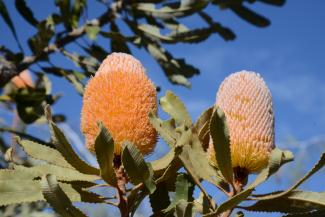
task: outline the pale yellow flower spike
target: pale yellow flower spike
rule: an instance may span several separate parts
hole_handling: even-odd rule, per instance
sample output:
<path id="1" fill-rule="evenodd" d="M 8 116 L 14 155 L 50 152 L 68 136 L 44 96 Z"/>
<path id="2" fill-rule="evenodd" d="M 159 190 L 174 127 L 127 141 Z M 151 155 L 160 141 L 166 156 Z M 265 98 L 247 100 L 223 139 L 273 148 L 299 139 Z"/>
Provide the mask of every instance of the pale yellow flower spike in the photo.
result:
<path id="1" fill-rule="evenodd" d="M 94 152 L 94 143 L 98 130 L 97 122 L 100 121 L 106 126 L 112 135 L 115 142 L 115 148 L 114 153 L 119 156 L 121 152 L 121 146 L 124 141 L 130 141 L 144 154 L 148 154 L 152 152 L 155 146 L 157 139 L 157 133 L 150 123 L 148 117 L 150 111 L 157 113 L 157 96 L 155 86 L 148 78 L 142 65 L 139 61 L 130 55 L 121 53 L 113 53 L 104 60 L 94 77 L 90 79 L 85 89 L 83 100 L 83 104 L 81 116 L 81 129 L 86 138 L 86 142 L 88 149 Z"/>
<path id="2" fill-rule="evenodd" d="M 274 141 L 274 117 L 271 93 L 260 75 L 254 72 L 242 71 L 230 75 L 223 81 L 217 93 L 217 98 L 216 105 L 220 107 L 225 113 L 230 135 L 232 168 L 240 168 L 245 170 L 250 173 L 257 172 L 267 166 L 271 151 L 275 148 Z M 211 160 L 215 160 L 214 155 L 213 145 L 210 141 L 209 151 Z"/>

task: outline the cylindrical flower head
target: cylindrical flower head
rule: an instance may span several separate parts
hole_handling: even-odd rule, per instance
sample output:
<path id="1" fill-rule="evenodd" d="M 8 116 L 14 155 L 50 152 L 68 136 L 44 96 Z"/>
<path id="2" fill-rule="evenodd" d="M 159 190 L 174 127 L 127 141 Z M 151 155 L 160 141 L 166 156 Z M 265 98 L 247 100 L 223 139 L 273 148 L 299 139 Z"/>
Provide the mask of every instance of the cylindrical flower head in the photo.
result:
<path id="1" fill-rule="evenodd" d="M 139 61 L 130 55 L 121 53 L 113 53 L 104 60 L 94 77 L 90 79 L 85 89 L 83 100 L 83 104 L 81 116 L 81 129 L 86 138 L 86 142 L 88 149 L 94 152 L 94 142 L 99 130 L 97 123 L 100 120 L 110 132 L 115 142 L 115 148 L 114 153 L 120 155 L 122 143 L 126 141 L 132 142 L 144 155 L 152 152 L 155 146 L 157 139 L 157 134 L 155 130 L 152 126 L 149 121 L 148 115 L 150 111 L 157 113 L 157 96 L 155 86 L 148 78 L 142 65 Z"/>
<path id="2" fill-rule="evenodd" d="M 230 75 L 223 81 L 217 93 L 217 97 L 216 106 L 219 106 L 225 114 L 230 136 L 232 168 L 237 168 L 238 167 L 245 170 L 250 173 L 257 172 L 267 166 L 271 151 L 275 148 L 274 141 L 274 118 L 271 93 L 260 75 L 254 72 L 242 71 Z M 211 162 L 216 164 L 214 155 L 215 155 L 212 142 L 210 142 L 209 151 Z"/>

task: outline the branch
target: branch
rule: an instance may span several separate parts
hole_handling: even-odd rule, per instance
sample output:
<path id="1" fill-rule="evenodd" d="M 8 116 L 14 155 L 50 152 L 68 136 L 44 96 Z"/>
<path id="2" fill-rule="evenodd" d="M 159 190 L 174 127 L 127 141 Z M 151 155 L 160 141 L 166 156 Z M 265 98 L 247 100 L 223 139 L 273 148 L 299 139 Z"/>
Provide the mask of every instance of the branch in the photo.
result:
<path id="1" fill-rule="evenodd" d="M 69 33 L 64 37 L 57 39 L 53 44 L 49 44 L 48 46 L 43 49 L 42 53 L 38 55 L 26 56 L 24 58 L 22 62 L 14 69 L 15 73 L 6 74 L 8 75 L 4 77 L 2 76 L 1 77 L 0 86 L 0 87 L 5 85 L 8 82 L 15 76 L 42 58 L 42 57 L 47 56 L 68 44 L 72 42 L 85 35 L 86 31 L 86 26 L 90 24 L 97 25 L 101 27 L 115 19 L 115 17 L 116 11 L 112 9 L 108 9 L 107 11 L 97 18 L 92 20 L 84 25 L 76 29 L 75 29 Z M 2 74 L 2 70 L 1 69 L 0 74 L 1 76 Z"/>

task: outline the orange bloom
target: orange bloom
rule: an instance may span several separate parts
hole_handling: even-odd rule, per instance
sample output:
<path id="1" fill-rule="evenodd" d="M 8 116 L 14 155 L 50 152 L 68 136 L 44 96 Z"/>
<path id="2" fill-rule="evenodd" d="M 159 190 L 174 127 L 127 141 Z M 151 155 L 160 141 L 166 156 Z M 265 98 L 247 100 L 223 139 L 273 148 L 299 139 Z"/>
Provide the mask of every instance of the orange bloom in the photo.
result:
<path id="1" fill-rule="evenodd" d="M 271 93 L 263 80 L 259 74 L 252 72 L 242 71 L 230 75 L 223 81 L 217 93 L 217 97 L 216 106 L 219 106 L 225 113 L 230 135 L 231 151 L 231 159 L 233 168 L 239 167 L 245 169 L 249 172 L 257 172 L 267 166 L 271 151 L 275 148 L 274 141 L 274 118 Z M 212 142 L 210 142 L 209 150 L 211 162 L 215 163 L 214 151 Z"/>
<path id="2" fill-rule="evenodd" d="M 149 112 L 153 111 L 157 113 L 157 98 L 155 86 L 148 78 L 142 65 L 139 61 L 130 55 L 121 53 L 113 53 L 104 60 L 94 77 L 90 79 L 85 89 L 83 100 L 83 104 L 81 116 L 81 129 L 86 138 L 86 143 L 89 150 L 94 151 L 94 142 L 98 132 L 97 122 L 100 121 L 106 126 L 112 135 L 115 142 L 115 154 L 119 155 L 121 151 L 121 144 L 125 141 L 132 142 L 144 155 L 152 152 L 155 146 L 157 139 L 157 133 L 150 123 L 148 117 Z"/>
<path id="3" fill-rule="evenodd" d="M 32 87 L 34 86 L 34 84 L 30 74 L 28 70 L 25 70 L 20 73 L 20 74 L 16 76 L 11 79 L 12 85 L 13 83 L 15 87 L 20 88 Z"/>

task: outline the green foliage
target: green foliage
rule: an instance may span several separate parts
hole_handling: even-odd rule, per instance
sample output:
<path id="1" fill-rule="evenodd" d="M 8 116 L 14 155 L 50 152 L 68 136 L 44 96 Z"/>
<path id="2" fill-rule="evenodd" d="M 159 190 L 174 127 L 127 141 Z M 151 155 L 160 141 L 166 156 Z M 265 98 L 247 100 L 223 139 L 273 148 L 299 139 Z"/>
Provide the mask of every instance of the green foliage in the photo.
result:
<path id="1" fill-rule="evenodd" d="M 237 216 L 244 216 L 243 211 L 279 212 L 288 217 L 313 216 L 324 216 L 325 204 L 325 192 L 311 192 L 296 189 L 325 165 L 325 153 L 309 172 L 288 189 L 259 195 L 252 193 L 282 166 L 293 160 L 293 154 L 289 151 L 284 151 L 277 148 L 272 151 L 268 166 L 258 173 L 255 179 L 246 186 L 244 182 L 239 188 L 232 166 L 229 137 L 225 116 L 219 108 L 210 107 L 201 114 L 197 121 L 193 122 L 183 102 L 173 93 L 168 91 L 160 100 L 161 107 L 170 117 L 166 120 L 162 120 L 153 113 L 149 113 L 149 120 L 161 137 L 169 146 L 170 150 L 161 158 L 148 163 L 138 149 L 128 141 L 124 143 L 121 156 L 114 152 L 114 139 L 108 130 L 101 124 L 95 143 L 95 152 L 99 168 L 90 165 L 77 154 L 57 123 L 64 118 L 59 114 L 52 116 L 48 104 L 53 105 L 59 99 L 59 95 L 52 93 L 51 82 L 47 76 L 49 74 L 64 78 L 69 81 L 80 95 L 84 93 L 85 80 L 94 75 L 101 61 L 111 52 L 123 52 L 130 53 L 135 49 L 143 49 L 152 56 L 172 83 L 190 87 L 189 77 L 199 74 L 199 70 L 181 58 L 176 58 L 166 48 L 166 44 L 188 43 L 193 44 L 202 42 L 216 34 L 226 41 L 235 39 L 236 35 L 231 29 L 216 21 L 208 8 L 229 10 L 244 20 L 258 27 L 265 27 L 270 24 L 270 20 L 250 9 L 250 4 L 259 2 L 276 6 L 283 6 L 285 0 L 235 1 L 214 0 L 130 1 L 97 1 L 105 7 L 104 13 L 93 19 L 89 19 L 87 10 L 93 2 L 84 0 L 56 0 L 55 5 L 58 9 L 40 21 L 34 14 L 33 8 L 24 0 L 14 0 L 17 11 L 35 33 L 24 42 L 29 47 L 28 51 L 22 49 L 12 17 L 9 13 L 5 1 L 0 0 L 0 15 L 16 40 L 19 50 L 12 50 L 0 45 L 0 86 L 4 88 L 0 97 L 0 102 L 10 109 L 15 104 L 17 115 L 25 124 L 40 123 L 47 119 L 51 134 L 51 141 L 44 141 L 17 129 L 5 126 L 0 128 L 0 132 L 9 132 L 19 135 L 22 139 L 16 139 L 26 156 L 27 161 L 16 161 L 12 155 L 13 151 L 0 139 L 1 152 L 6 153 L 6 169 L 0 169 L 0 204 L 7 213 L 18 214 L 10 207 L 26 207 L 26 203 L 41 204 L 41 208 L 36 208 L 31 205 L 25 209 L 39 214 L 45 207 L 45 201 L 60 215 L 66 217 L 87 216 L 74 206 L 74 202 L 106 204 L 119 207 L 122 217 L 133 216 L 144 198 L 149 197 L 154 216 L 229 216 L 233 209 L 239 209 Z M 8 81 L 26 68 L 37 76 L 34 85 L 23 88 L 17 88 Z M 229 197 L 224 201 L 214 201 L 202 182 L 208 182 Z M 75 67 L 54 65 L 51 61 L 53 53 L 61 56 L 74 63 Z M 211 139 L 215 145 L 217 165 L 212 165 L 206 151 Z M 203 21 L 204 26 L 186 26 L 182 19 L 192 17 Z M 117 190 L 113 196 L 101 195 L 92 192 L 100 187 Z M 80 54 L 71 50 L 71 44 L 80 47 Z M 195 199 L 193 192 L 196 187 L 201 194 Z M 240 205 L 246 201 L 254 201 L 250 206 Z M 104 39 L 105 45 L 99 43 L 99 38 Z"/>
<path id="2" fill-rule="evenodd" d="M 99 62 L 110 52 L 122 52 L 131 53 L 130 46 L 145 49 L 155 59 L 171 82 L 189 87 L 190 83 L 187 79 L 199 74 L 199 70 L 181 58 L 176 58 L 164 48 L 163 44 L 192 43 L 199 43 L 214 35 L 219 35 L 225 40 L 233 40 L 237 37 L 232 30 L 213 20 L 214 15 L 207 12 L 209 7 L 218 7 L 223 10 L 228 8 L 241 18 L 258 27 L 264 27 L 269 25 L 270 21 L 247 7 L 244 1 L 230 1 L 208 0 L 191 1 L 185 0 L 161 1 L 138 1 L 124 2 L 114 1 L 107 3 L 99 1 L 103 8 L 107 8 L 104 13 L 93 19 L 89 19 L 87 10 L 90 10 L 94 0 L 55 0 L 54 5 L 57 9 L 42 20 L 35 17 L 33 9 L 26 0 L 14 0 L 17 11 L 36 33 L 26 40 L 30 50 L 26 51 L 21 48 L 14 22 L 7 9 L 5 2 L 0 0 L 0 14 L 12 33 L 20 49 L 18 52 L 6 49 L 2 51 L 6 60 L 13 64 L 15 72 L 1 81 L 0 85 L 4 86 L 15 75 L 28 68 L 32 68 L 41 61 L 46 69 L 53 67 L 50 57 L 53 52 L 63 55 L 70 50 L 69 45 L 74 43 L 86 52 L 84 58 L 80 59 L 77 54 L 72 54 L 71 60 L 79 66 L 79 70 L 72 74 L 79 73 L 88 77 L 97 70 Z M 92 57 L 91 53 L 98 52 L 96 41 L 99 36 L 104 37 L 110 41 L 98 47 L 104 47 L 101 51 L 101 58 L 96 57 L 96 62 L 83 61 Z M 203 26 L 186 26 L 181 19 L 197 15 L 195 19 L 200 19 L 207 25 Z M 75 69 L 67 69 L 63 72 L 54 74 L 61 76 L 61 74 L 75 86 L 79 87 L 83 85 L 83 80 L 72 80 L 72 76 L 64 76 Z M 282 6 L 285 1 L 260 0 L 260 2 L 277 6 Z M 20 55 L 21 61 L 15 61 L 11 58 L 8 58 L 8 54 Z M 57 25 L 63 25 L 64 31 L 58 30 Z M 109 52 L 106 48 L 106 44 L 111 44 Z M 102 27 L 109 24 L 109 31 Z M 125 24 L 129 29 L 120 27 Z M 47 74 L 52 72 L 43 69 Z M 63 70 L 61 65 L 56 67 Z M 252 4 L 256 1 L 248 1 Z M 5 73 L 1 69 L 1 74 Z M 77 88 L 81 94 L 80 88 Z"/>
<path id="3" fill-rule="evenodd" d="M 74 206 L 73 202 L 99 203 L 109 204 L 118 207 L 121 211 L 121 216 L 132 216 L 145 197 L 149 196 L 152 209 L 154 216 L 194 216 L 198 214 L 209 216 L 227 215 L 235 208 L 247 211 L 280 212 L 290 216 L 321 216 L 325 206 L 325 197 L 324 192 L 310 192 L 297 189 L 301 184 L 325 166 L 325 153 L 312 169 L 306 175 L 290 188 L 286 190 L 260 195 L 253 194 L 254 190 L 271 176 L 277 172 L 281 166 L 293 160 L 293 154 L 289 151 L 283 151 L 277 148 L 272 151 L 268 166 L 261 171 L 252 182 L 242 188 L 238 188 L 235 176 L 232 176 L 233 169 L 220 164 L 221 161 L 230 162 L 229 142 L 227 142 L 228 133 L 226 129 L 226 121 L 221 109 L 211 107 L 204 112 L 195 123 L 191 120 L 184 105 L 178 97 L 171 92 L 167 92 L 162 99 L 162 107 L 171 117 L 166 121 L 160 119 L 151 113 L 149 117 L 154 126 L 170 146 L 170 150 L 165 156 L 152 162 L 146 162 L 139 150 L 132 144 L 126 141 L 122 148 L 122 157 L 114 153 L 114 142 L 112 136 L 103 124 L 99 124 L 99 130 L 95 143 L 95 150 L 100 169 L 92 167 L 79 158 L 62 132 L 53 121 L 49 107 L 45 106 L 45 114 L 49 122 L 54 148 L 32 141 L 18 139 L 18 142 L 26 153 L 32 158 L 39 160 L 37 164 L 28 166 L 18 165 L 14 162 L 12 168 L 0 170 L 0 205 L 7 205 L 26 202 L 47 201 L 60 216 L 86 216 Z M 216 151 L 221 152 L 215 156 L 219 167 L 211 166 L 203 141 L 207 135 L 224 146 Z M 202 181 L 207 181 L 227 195 L 228 199 L 217 204 L 205 189 Z M 117 194 L 113 197 L 106 197 L 96 194 L 90 190 L 99 187 L 117 189 Z M 193 193 L 196 186 L 200 190 L 200 196 L 196 199 Z M 239 205 L 248 200 L 256 202 L 248 206 Z M 125 186 L 128 179 L 132 184 L 131 188 L 126 191 Z M 231 174 L 232 179 L 226 179 L 226 174 Z M 243 212 L 239 211 L 236 216 L 243 216 Z M 180 173 L 181 168 L 185 169 L 186 173 Z"/>

